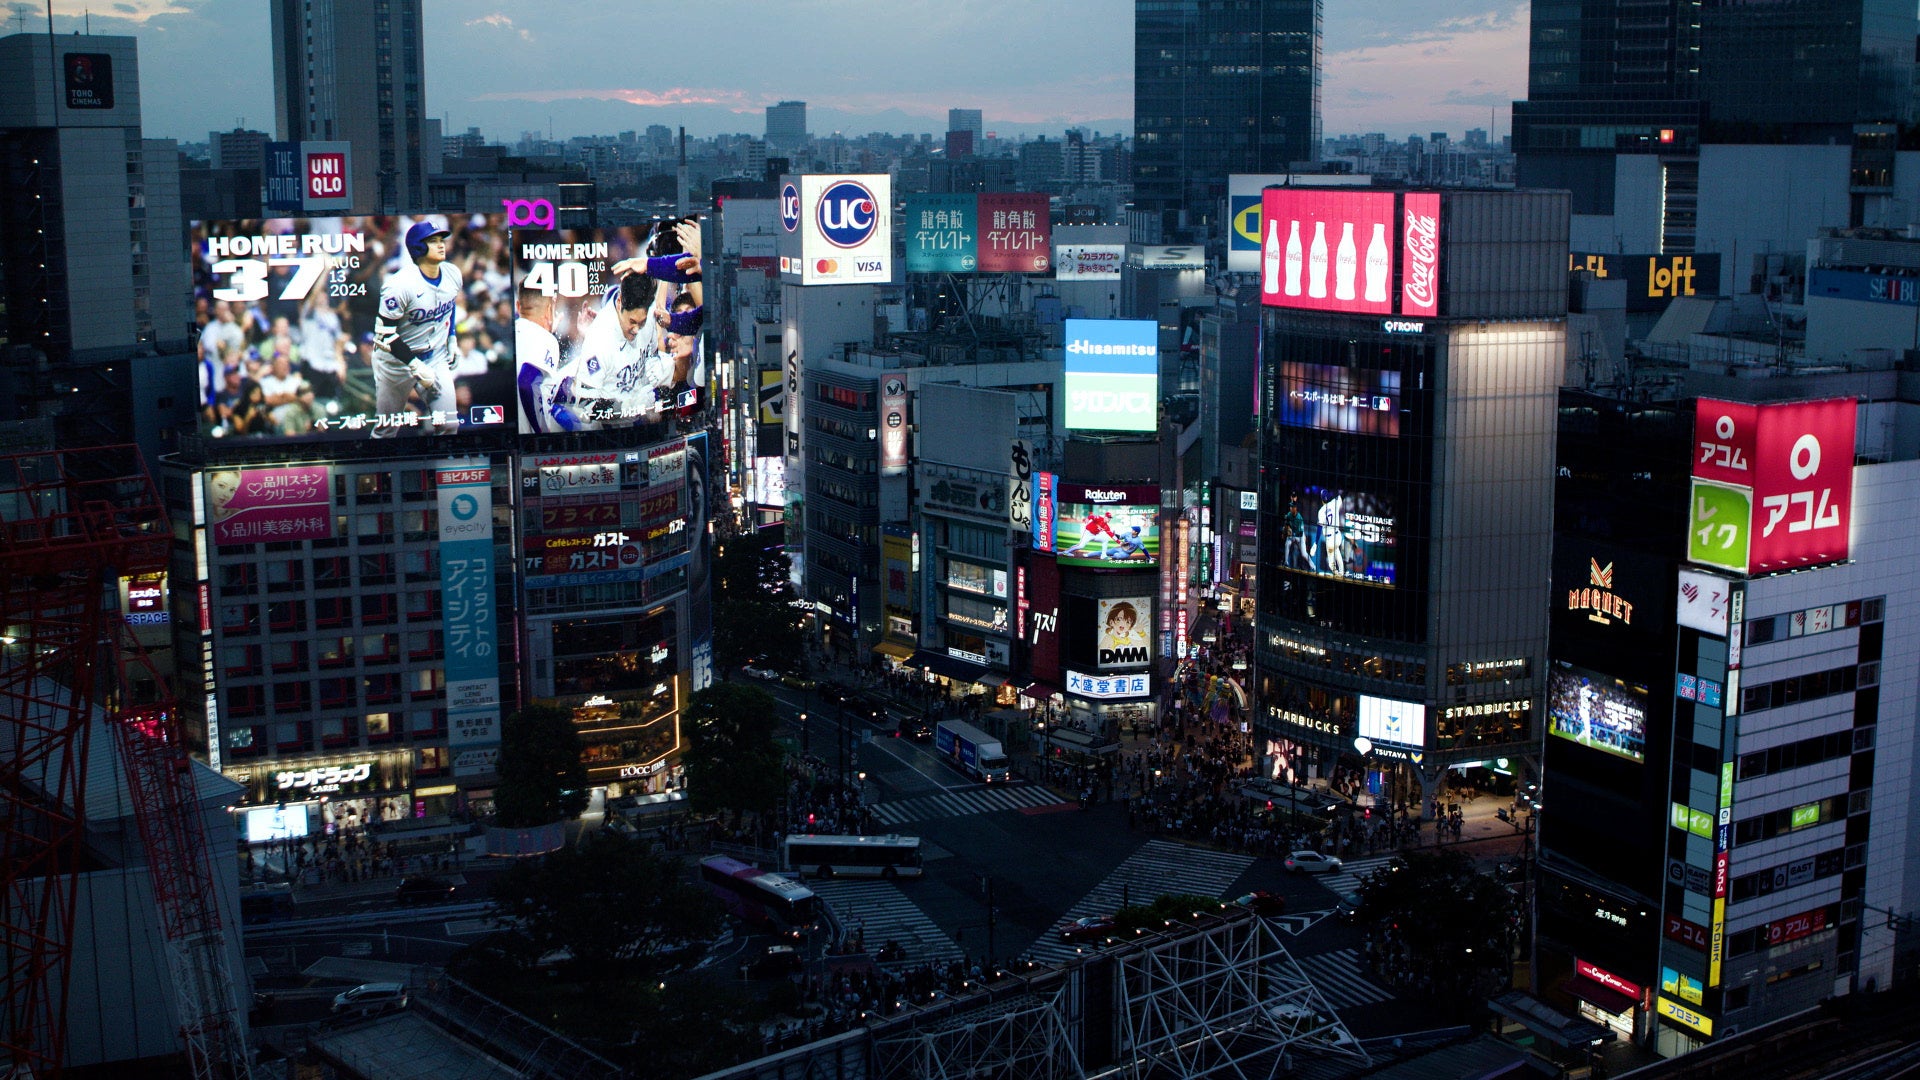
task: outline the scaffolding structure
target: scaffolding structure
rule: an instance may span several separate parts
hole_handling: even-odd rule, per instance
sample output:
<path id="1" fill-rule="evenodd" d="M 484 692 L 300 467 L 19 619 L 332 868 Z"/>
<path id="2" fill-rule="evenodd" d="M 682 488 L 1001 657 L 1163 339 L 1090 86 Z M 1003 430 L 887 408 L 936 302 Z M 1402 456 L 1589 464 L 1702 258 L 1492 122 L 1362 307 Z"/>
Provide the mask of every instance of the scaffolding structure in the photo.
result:
<path id="1" fill-rule="evenodd" d="M 874 1036 L 874 1074 L 882 1080 L 1080 1080 L 1084 1075 L 1068 1020 L 1071 985 L 1063 980 L 1046 992 L 1025 992 L 894 1034 Z"/>
<path id="2" fill-rule="evenodd" d="M 1372 1061 L 1296 963 L 1280 939 L 1277 923 L 1262 917 L 1228 919 L 1197 913 L 1191 923 L 1174 923 L 1168 933 L 1115 956 L 1121 1045 L 1116 1067 L 1089 1075 L 1140 1080 L 1273 1077 L 1286 1073 L 1294 1053 L 1347 1059 L 1356 1070 L 1370 1066 Z"/>
<path id="3" fill-rule="evenodd" d="M 4 1030 L 0 1030 L 0 1077 L 58 1077 L 63 1062 L 78 875 L 90 866 L 86 832 L 86 784 L 92 730 L 104 716 L 116 731 L 137 826 L 147 853 L 187 1055 L 197 1077 L 250 1076 L 192 772 L 166 689 L 117 614 L 120 579 L 165 570 L 172 537 L 162 505 L 134 447 L 121 446 L 0 456 L 0 725 L 0 933 L 5 939 Z"/>

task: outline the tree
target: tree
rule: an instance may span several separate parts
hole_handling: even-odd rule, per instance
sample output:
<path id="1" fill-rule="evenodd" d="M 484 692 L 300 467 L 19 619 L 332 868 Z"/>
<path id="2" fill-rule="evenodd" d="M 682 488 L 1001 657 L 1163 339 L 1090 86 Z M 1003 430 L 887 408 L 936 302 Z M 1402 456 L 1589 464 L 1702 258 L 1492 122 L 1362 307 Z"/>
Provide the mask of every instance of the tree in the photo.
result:
<path id="1" fill-rule="evenodd" d="M 582 744 L 568 711 L 548 706 L 531 706 L 507 717 L 503 725 L 495 800 L 497 824 L 510 828 L 527 828 L 578 817 L 589 801 L 587 770 L 581 759 Z"/>
<path id="2" fill-rule="evenodd" d="M 1456 851 L 1412 854 L 1403 865 L 1377 870 L 1361 886 L 1357 920 L 1365 925 L 1390 978 L 1430 990 L 1435 996 L 1470 1009 L 1506 984 L 1510 975 L 1513 897 L 1490 877 L 1477 873 L 1470 858 Z"/>
<path id="3" fill-rule="evenodd" d="M 786 787 L 782 752 L 773 740 L 778 723 L 775 698 L 762 687 L 743 683 L 719 682 L 693 695 L 686 711 L 683 730 L 688 740 L 682 758 L 690 807 L 697 812 L 708 813 L 724 809 L 755 812 L 774 810 Z"/>
<path id="4" fill-rule="evenodd" d="M 717 547 L 712 578 L 716 652 L 723 667 L 729 669 L 755 656 L 799 657 L 804 639 L 800 620 L 791 602 L 795 599 L 789 574 L 789 561 L 778 540 L 762 533 L 735 538 Z"/>
<path id="5" fill-rule="evenodd" d="M 517 923 L 509 933 L 523 937 L 530 947 L 512 950 L 495 946 L 500 954 L 538 957 L 562 950 L 571 956 L 570 966 L 584 978 L 602 977 L 628 967 L 644 967 L 669 948 L 713 939 L 724 922 L 718 903 L 705 889 L 692 883 L 683 864 L 610 830 L 601 829 L 578 846 L 562 848 L 540 859 L 519 863 L 497 879 L 492 892 L 499 918 Z"/>

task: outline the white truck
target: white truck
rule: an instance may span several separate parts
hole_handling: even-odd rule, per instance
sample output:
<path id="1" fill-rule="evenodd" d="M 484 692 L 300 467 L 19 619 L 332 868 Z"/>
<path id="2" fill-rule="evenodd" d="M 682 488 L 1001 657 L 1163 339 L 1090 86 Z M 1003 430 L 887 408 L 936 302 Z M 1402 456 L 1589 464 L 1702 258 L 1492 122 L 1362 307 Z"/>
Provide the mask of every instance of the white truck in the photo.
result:
<path id="1" fill-rule="evenodd" d="M 987 783 L 1004 782 L 1010 778 L 1010 763 L 1000 743 L 972 725 L 956 720 L 945 720 L 935 727 L 935 749 L 959 770 L 971 777 Z"/>

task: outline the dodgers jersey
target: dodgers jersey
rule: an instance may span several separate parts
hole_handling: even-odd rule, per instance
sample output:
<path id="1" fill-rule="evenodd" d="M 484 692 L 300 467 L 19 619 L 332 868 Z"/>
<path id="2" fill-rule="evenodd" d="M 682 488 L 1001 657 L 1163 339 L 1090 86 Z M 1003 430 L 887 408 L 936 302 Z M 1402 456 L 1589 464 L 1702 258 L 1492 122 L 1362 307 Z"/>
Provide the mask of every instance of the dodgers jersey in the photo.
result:
<path id="1" fill-rule="evenodd" d="M 565 381 L 557 338 L 551 331 L 524 317 L 519 317 L 515 324 L 515 354 L 525 371 L 532 372 L 534 385 L 529 393 L 523 376 L 523 413 L 534 432 L 545 432 L 560 430 L 552 415 L 559 393 Z"/>
<path id="2" fill-rule="evenodd" d="M 638 393 L 645 383 L 647 361 L 657 350 L 657 328 L 649 318 L 630 339 L 620 329 L 619 287 L 616 283 L 606 293 L 571 369 L 574 399 L 595 399 L 614 403 L 613 416 L 604 419 L 629 419 L 641 415 L 643 410 Z"/>
<path id="3" fill-rule="evenodd" d="M 449 346 L 458 300 L 462 291 L 462 279 L 458 268 L 447 262 L 440 264 L 438 281 L 429 281 L 414 263 L 408 262 L 386 277 L 382 285 L 378 317 L 395 328 L 397 337 L 406 343 L 416 358 L 453 370 L 455 359 Z"/>

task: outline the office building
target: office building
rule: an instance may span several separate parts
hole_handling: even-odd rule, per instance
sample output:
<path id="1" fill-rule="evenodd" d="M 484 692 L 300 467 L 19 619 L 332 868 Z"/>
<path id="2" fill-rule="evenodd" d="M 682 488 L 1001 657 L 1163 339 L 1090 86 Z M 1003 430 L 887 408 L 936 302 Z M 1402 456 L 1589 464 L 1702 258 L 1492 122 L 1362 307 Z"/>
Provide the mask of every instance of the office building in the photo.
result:
<path id="1" fill-rule="evenodd" d="M 1536 767 L 1539 708 L 1545 675 L 1554 405 L 1565 359 L 1565 195 L 1552 192 L 1268 188 L 1262 209 L 1270 251 L 1264 261 L 1258 529 L 1255 732 L 1273 777 L 1355 777 L 1372 800 L 1422 814 L 1447 771 L 1497 766 L 1524 774 Z"/>
<path id="2" fill-rule="evenodd" d="M 1736 379 L 1703 369 L 1687 375 L 1671 396 L 1630 401 L 1570 392 L 1562 395 L 1554 586 L 1554 607 L 1537 886 L 1536 989 L 1549 1003 L 1604 1023 L 1668 1056 L 1795 1014 L 1827 998 L 1882 990 L 1919 972 L 1910 835 L 1916 649 L 1897 614 L 1913 602 L 1911 512 L 1920 483 L 1919 448 L 1903 428 L 1915 408 L 1891 371 Z"/>
<path id="3" fill-rule="evenodd" d="M 765 108 L 765 139 L 769 150 L 785 152 L 797 151 L 805 146 L 808 138 L 806 115 L 806 103 L 802 101 L 783 101 Z"/>
<path id="4" fill-rule="evenodd" d="M 981 145 L 984 138 L 983 115 L 982 110 L 954 108 L 948 110 L 948 122 L 947 129 L 949 133 L 965 132 L 971 135 L 971 145 L 977 147 Z"/>
<path id="5" fill-rule="evenodd" d="M 427 206 L 429 124 L 425 111 L 424 27 L 421 0 L 273 0 L 271 18 L 277 139 L 285 141 L 344 141 L 351 144 L 352 211 L 388 213 L 415 210 Z"/>
<path id="6" fill-rule="evenodd" d="M 209 134 L 210 169 L 250 169 L 258 171 L 263 168 L 266 145 L 270 137 L 264 132 L 236 128 L 229 132 L 213 132 Z"/>
<path id="7" fill-rule="evenodd" d="M 1133 149 L 1135 240 L 1152 243 L 1194 240 L 1223 211 L 1229 173 L 1283 173 L 1295 163 L 1316 160 L 1320 145 L 1321 0 L 1256 0 L 1250 3 L 1224 4 L 1203 0 L 1137 0 L 1135 15 L 1135 133 Z"/>
<path id="8" fill-rule="evenodd" d="M 1882 128 L 1912 120 L 1913 49 L 1920 18 L 1898 0 L 1803 0 L 1774 4 L 1740 4 L 1693 0 L 1610 0 L 1578 5 L 1538 2 L 1533 5 L 1527 100 L 1514 103 L 1514 145 L 1520 186 L 1570 189 L 1575 215 L 1613 214 L 1615 157 L 1648 154 L 1680 197 L 1669 213 L 1689 218 L 1698 166 L 1693 157 L 1701 143 L 1852 145 L 1860 195 L 1885 187 L 1896 133 Z M 1668 251 L 1692 251 L 1684 222 Z"/>
<path id="9" fill-rule="evenodd" d="M 158 376 L 160 364 L 134 362 L 132 358 L 188 347 L 191 278 L 178 252 L 181 223 L 179 153 L 173 141 L 142 138 L 138 53 L 134 37 L 17 34 L 0 38 L 0 253 L 6 267 L 6 341 L 44 355 L 47 365 L 19 368 L 12 390 L 29 415 L 57 416 L 61 446 L 124 442 L 132 435 L 159 437 L 129 409 L 136 383 Z M 180 393 L 155 385 L 151 400 L 161 406 L 191 408 L 191 387 Z"/>

